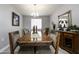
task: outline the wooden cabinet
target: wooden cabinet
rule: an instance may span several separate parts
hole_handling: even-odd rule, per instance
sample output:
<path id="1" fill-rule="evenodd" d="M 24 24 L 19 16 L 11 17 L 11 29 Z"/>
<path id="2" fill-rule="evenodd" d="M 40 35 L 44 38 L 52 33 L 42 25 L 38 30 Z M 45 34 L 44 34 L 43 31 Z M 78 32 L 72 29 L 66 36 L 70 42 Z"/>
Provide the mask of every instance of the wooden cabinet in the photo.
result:
<path id="1" fill-rule="evenodd" d="M 70 53 L 79 53 L 79 34 L 75 32 L 60 32 L 60 47 L 65 50 L 69 52 Z"/>

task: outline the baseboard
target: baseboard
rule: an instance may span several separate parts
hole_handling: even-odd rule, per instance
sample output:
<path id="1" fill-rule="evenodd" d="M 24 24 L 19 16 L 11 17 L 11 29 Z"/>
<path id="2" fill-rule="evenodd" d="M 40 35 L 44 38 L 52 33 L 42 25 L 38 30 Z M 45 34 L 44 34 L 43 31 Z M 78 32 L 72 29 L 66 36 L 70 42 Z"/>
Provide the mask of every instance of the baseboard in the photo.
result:
<path id="1" fill-rule="evenodd" d="M 0 48 L 0 53 L 2 53 L 7 49 L 9 48 L 9 45 L 6 45 L 6 46 L 1 49 Z"/>

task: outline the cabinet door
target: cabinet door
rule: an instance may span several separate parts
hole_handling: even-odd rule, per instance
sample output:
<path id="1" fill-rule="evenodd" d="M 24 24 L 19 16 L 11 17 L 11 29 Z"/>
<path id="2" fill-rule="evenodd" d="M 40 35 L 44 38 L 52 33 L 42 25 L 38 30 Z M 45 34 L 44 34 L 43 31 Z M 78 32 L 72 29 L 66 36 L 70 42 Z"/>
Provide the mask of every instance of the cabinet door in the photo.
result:
<path id="1" fill-rule="evenodd" d="M 74 38 L 74 34 L 65 32 L 62 32 L 61 38 L 60 41 L 60 47 L 65 50 L 71 53 L 73 53 L 73 48 Z"/>
<path id="2" fill-rule="evenodd" d="M 70 33 L 64 33 L 64 42 L 63 43 L 65 50 L 71 53 L 73 52 L 73 43 L 74 35 Z"/>
<path id="3" fill-rule="evenodd" d="M 73 47 L 74 53 L 79 53 L 79 39 L 78 35 L 75 35 L 74 38 L 73 46 L 74 48 Z"/>

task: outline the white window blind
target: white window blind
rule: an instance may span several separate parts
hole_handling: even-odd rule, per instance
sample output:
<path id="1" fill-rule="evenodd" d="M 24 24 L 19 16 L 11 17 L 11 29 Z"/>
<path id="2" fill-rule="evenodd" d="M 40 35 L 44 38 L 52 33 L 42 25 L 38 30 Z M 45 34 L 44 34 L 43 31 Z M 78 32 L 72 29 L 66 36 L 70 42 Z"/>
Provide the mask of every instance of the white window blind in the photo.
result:
<path id="1" fill-rule="evenodd" d="M 37 26 L 37 30 L 40 37 L 41 35 L 41 31 L 38 31 L 38 29 L 42 29 L 42 19 L 31 19 L 31 29 L 33 29 L 33 26 Z M 33 33 L 33 31 L 30 32 Z"/>
<path id="2" fill-rule="evenodd" d="M 31 29 L 33 29 L 33 26 L 37 26 L 37 29 L 42 29 L 42 19 L 31 19 Z"/>

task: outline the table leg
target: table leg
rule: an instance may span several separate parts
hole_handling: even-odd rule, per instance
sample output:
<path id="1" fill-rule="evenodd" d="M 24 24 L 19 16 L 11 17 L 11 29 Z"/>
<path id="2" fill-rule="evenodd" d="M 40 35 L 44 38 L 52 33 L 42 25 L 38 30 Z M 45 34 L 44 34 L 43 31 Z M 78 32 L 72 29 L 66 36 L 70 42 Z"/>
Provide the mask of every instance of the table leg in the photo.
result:
<path id="1" fill-rule="evenodd" d="M 34 46 L 34 54 L 36 54 L 36 46 Z"/>

